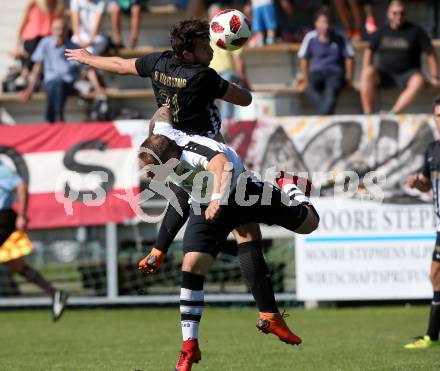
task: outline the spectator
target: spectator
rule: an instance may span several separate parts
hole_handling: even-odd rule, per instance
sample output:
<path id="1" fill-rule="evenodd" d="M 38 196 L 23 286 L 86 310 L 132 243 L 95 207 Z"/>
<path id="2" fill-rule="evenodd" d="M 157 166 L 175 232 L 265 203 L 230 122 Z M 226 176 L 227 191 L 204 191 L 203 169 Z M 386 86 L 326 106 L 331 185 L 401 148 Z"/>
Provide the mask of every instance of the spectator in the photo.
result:
<path id="1" fill-rule="evenodd" d="M 275 0 L 277 12 L 279 27 L 281 31 L 281 37 L 284 42 L 295 42 L 298 35 L 295 35 L 297 30 L 295 29 L 294 14 L 294 0 Z"/>
<path id="2" fill-rule="evenodd" d="M 47 94 L 46 120 L 51 123 L 57 121 L 64 121 L 64 108 L 66 99 L 68 95 L 75 94 L 74 83 L 79 78 L 80 65 L 74 62 L 67 61 L 64 55 L 65 48 L 75 48 L 78 46 L 70 41 L 66 40 L 66 35 L 64 23 L 63 19 L 56 19 L 52 25 L 52 35 L 42 39 L 32 57 L 34 64 L 30 83 L 26 89 L 20 93 L 20 99 L 24 101 L 28 100 L 31 96 L 39 80 L 41 73 L 44 67 L 44 88 Z M 98 94 L 105 94 L 105 90 L 100 85 L 95 70 L 88 70 L 88 76 L 91 82 Z"/>
<path id="3" fill-rule="evenodd" d="M 360 7 L 359 0 L 336 0 L 336 6 L 338 14 L 345 29 L 346 36 L 355 40 L 360 40 L 362 35 L 361 30 L 361 24 L 362 24 Z M 351 21 L 350 16 L 350 12 L 353 18 L 353 24 Z"/>
<path id="4" fill-rule="evenodd" d="M 300 92 L 306 92 L 311 102 L 319 114 L 326 115 L 333 114 L 338 96 L 346 84 L 350 85 L 353 77 L 353 60 L 354 54 L 350 43 L 342 36 L 333 31 L 330 17 L 328 12 L 324 11 L 319 11 L 315 18 L 315 30 L 306 34 L 298 54 L 300 61 L 301 72 L 303 80 L 299 87 Z"/>
<path id="5" fill-rule="evenodd" d="M 102 54 L 108 46 L 108 40 L 104 35 L 99 33 L 99 30 L 103 20 L 104 13 L 106 9 L 108 1 L 106 0 L 71 0 L 70 8 L 71 10 L 71 22 L 73 31 L 72 42 L 78 45 L 82 48 L 86 48 L 90 53 L 97 54 Z"/>
<path id="6" fill-rule="evenodd" d="M 129 44 L 130 48 L 135 48 L 137 44 L 138 40 L 140 21 L 142 8 L 146 5 L 144 0 L 116 0 L 112 3 L 111 10 L 111 19 L 114 38 L 114 43 L 116 47 L 122 47 L 123 44 L 121 32 L 121 12 L 131 15 L 130 22 L 130 37 Z"/>
<path id="7" fill-rule="evenodd" d="M 23 81 L 22 85 L 26 85 L 27 76 L 32 68 L 32 62 L 30 58 L 37 46 L 40 40 L 44 37 L 50 35 L 51 31 L 51 26 L 54 19 L 62 15 L 64 11 L 63 3 L 58 0 L 29 0 L 22 18 L 18 33 L 16 47 L 12 54 L 15 59 L 23 58 L 24 62 L 22 76 Z M 24 50 L 24 54 L 22 51 L 22 46 Z"/>
<path id="8" fill-rule="evenodd" d="M 28 194 L 28 185 L 16 173 L 12 171 L 0 160 L 0 249 L 5 248 L 4 243 L 14 231 L 26 231 L 28 220 L 27 216 Z M 68 297 L 66 293 L 55 289 L 41 274 L 25 263 L 23 256 L 7 262 L 14 273 L 18 273 L 30 282 L 34 283 L 52 297 L 53 303 L 52 309 L 54 322 L 62 316 Z M 12 208 L 12 204 L 17 196 L 17 213 Z"/>
<path id="9" fill-rule="evenodd" d="M 365 14 L 365 27 L 367 34 L 371 34 L 377 31 L 377 29 L 378 29 L 376 20 L 374 16 L 373 9 L 373 0 L 365 0 L 360 2 L 362 3 L 363 2 L 363 6 Z"/>
<path id="10" fill-rule="evenodd" d="M 249 43 L 249 47 L 262 46 L 266 43 L 270 45 L 275 43 L 275 39 L 277 27 L 276 11 L 275 8 L 274 0 L 251 0 L 252 10 L 252 27 L 253 35 Z M 266 34 L 266 38 L 264 40 L 264 33 Z"/>
<path id="11" fill-rule="evenodd" d="M 428 36 L 422 28 L 405 20 L 405 7 L 401 1 L 391 1 L 387 13 L 388 23 L 372 35 L 369 47 L 365 50 L 360 83 L 361 100 L 364 113 L 369 114 L 373 112 L 375 96 L 375 85 L 383 87 L 397 86 L 399 89 L 403 90 L 392 108 L 391 113 L 400 113 L 411 104 L 424 85 L 425 80 L 421 70 L 421 53 L 426 53 L 431 77 L 429 81 L 435 87 L 439 86 L 439 76 L 437 56 Z M 373 58 L 376 52 L 379 56 L 379 62 L 377 66 L 373 66 Z"/>
<path id="12" fill-rule="evenodd" d="M 363 7 L 365 14 L 365 28 L 367 33 L 370 34 L 377 31 L 377 26 L 373 11 L 372 0 L 336 0 L 336 6 L 338 14 L 345 29 L 346 36 L 355 40 L 360 40 L 362 35 L 362 29 L 361 6 Z M 350 14 L 353 18 L 353 23 L 350 18 Z"/>

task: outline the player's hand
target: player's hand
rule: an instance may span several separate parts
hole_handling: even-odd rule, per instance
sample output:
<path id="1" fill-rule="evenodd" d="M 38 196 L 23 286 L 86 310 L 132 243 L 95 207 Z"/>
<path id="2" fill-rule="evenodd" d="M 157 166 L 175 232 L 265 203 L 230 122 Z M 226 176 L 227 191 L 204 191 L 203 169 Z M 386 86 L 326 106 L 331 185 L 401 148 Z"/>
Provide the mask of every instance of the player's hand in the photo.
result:
<path id="1" fill-rule="evenodd" d="M 149 254 L 146 257 L 139 261 L 138 265 L 138 269 L 143 271 L 147 274 L 155 273 L 156 272 L 163 261 L 165 259 L 166 255 L 165 253 L 153 247 Z"/>
<path id="2" fill-rule="evenodd" d="M 413 188 L 415 188 L 416 183 L 418 179 L 418 176 L 416 175 L 412 175 L 407 178 L 407 186 L 412 189 Z"/>
<path id="3" fill-rule="evenodd" d="M 23 215 L 18 215 L 16 219 L 16 230 L 21 231 L 25 231 L 27 227 L 28 221 L 27 217 Z"/>
<path id="4" fill-rule="evenodd" d="M 221 209 L 220 200 L 213 200 L 211 201 L 210 201 L 206 210 L 205 211 L 205 216 L 207 221 L 213 221 L 217 218 L 220 213 Z"/>
<path id="5" fill-rule="evenodd" d="M 93 54 L 89 53 L 86 49 L 65 49 L 65 55 L 68 61 L 75 61 L 83 64 L 87 64 L 87 62 L 92 55 Z"/>

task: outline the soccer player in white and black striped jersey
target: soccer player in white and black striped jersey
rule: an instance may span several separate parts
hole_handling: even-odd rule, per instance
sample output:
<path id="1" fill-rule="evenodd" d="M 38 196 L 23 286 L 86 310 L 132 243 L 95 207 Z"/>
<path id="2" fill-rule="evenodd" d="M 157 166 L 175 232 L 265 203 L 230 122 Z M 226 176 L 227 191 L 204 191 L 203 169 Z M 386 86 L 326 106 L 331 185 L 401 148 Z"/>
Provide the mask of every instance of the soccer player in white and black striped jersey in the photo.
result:
<path id="1" fill-rule="evenodd" d="M 440 345 L 439 339 L 440 323 L 440 204 L 440 141 L 436 140 L 429 145 L 426 152 L 424 165 L 420 174 L 410 176 L 407 181 L 407 185 L 411 188 L 415 188 L 423 192 L 429 192 L 432 188 L 434 203 L 434 207 L 437 218 L 437 237 L 435 247 L 433 252 L 430 276 L 433 292 L 428 327 L 426 335 L 419 337 L 415 341 L 405 345 L 405 349 L 425 349 L 436 345 Z M 437 129 L 440 134 L 440 96 L 433 101 L 433 111 L 434 119 Z"/>
<path id="2" fill-rule="evenodd" d="M 182 351 L 177 369 L 190 370 L 191 364 L 201 359 L 201 353 L 198 347 L 198 328 L 203 309 L 203 287 L 204 279 L 222 243 L 234 228 L 250 222 L 262 222 L 268 224 L 276 224 L 298 233 L 311 233 L 318 225 L 319 217 L 307 197 L 293 184 L 287 184 L 290 198 L 280 190 L 267 183 L 240 178 L 243 168 L 240 158 L 232 148 L 208 138 L 198 136 L 182 137 L 177 133 L 173 140 L 168 138 L 174 135 L 167 132 L 168 137 L 164 135 L 152 135 L 142 144 L 148 151 L 140 152 L 140 159 L 145 170 L 155 174 L 160 171 L 162 178 L 167 175 L 192 196 L 192 205 L 183 242 L 184 258 L 182 266 L 183 278 L 181 296 L 182 332 L 184 339 L 195 344 L 190 353 Z M 214 175 L 213 188 L 207 188 L 198 176 L 202 171 L 208 171 Z M 270 190 L 271 198 L 269 205 L 263 202 L 263 192 L 267 191 L 268 186 Z M 255 199 L 255 204 L 243 205 L 236 196 L 242 191 L 243 202 L 248 203 L 250 198 Z M 270 321 L 263 319 L 260 327 L 263 332 Z M 179 132 L 164 122 L 165 131 Z M 230 175 L 230 182 L 224 178 L 225 170 Z M 181 179 L 181 175 L 187 175 L 191 172 L 190 176 Z M 301 339 L 297 337 L 296 343 L 300 343 Z M 180 368 L 183 363 L 189 366 Z M 166 163 L 174 159 L 175 163 Z M 244 192 L 248 200 L 244 201 Z M 230 189 L 225 188 L 229 183 Z"/>

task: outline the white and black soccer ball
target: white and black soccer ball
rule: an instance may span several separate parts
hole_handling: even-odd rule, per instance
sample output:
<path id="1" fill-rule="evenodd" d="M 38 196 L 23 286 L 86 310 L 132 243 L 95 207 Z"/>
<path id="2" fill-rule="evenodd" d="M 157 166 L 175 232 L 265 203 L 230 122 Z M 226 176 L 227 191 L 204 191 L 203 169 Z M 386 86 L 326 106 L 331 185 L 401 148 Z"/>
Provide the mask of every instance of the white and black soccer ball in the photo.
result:
<path id="1" fill-rule="evenodd" d="M 250 23 L 246 16 L 240 11 L 233 9 L 226 9 L 218 12 L 212 19 L 210 23 L 210 37 L 213 43 L 219 48 L 231 51 L 239 49 L 247 42 L 251 35 L 251 28 Z"/>

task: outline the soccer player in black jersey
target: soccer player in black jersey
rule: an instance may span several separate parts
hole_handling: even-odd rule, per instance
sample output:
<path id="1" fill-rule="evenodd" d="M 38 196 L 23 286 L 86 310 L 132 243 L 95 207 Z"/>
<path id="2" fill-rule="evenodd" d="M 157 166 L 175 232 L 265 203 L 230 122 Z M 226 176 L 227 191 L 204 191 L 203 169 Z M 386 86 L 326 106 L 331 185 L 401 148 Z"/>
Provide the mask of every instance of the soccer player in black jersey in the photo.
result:
<path id="1" fill-rule="evenodd" d="M 159 107 L 166 106 L 171 110 L 173 126 L 184 132 L 212 137 L 219 132 L 221 122 L 219 114 L 213 100 L 218 98 L 244 107 L 251 103 L 252 97 L 248 90 L 222 79 L 213 69 L 208 67 L 213 55 L 213 51 L 210 45 L 209 34 L 209 24 L 202 20 L 185 20 L 174 25 L 170 34 L 172 50 L 162 52 L 152 53 L 137 59 L 127 59 L 116 57 L 103 57 L 92 55 L 84 49 L 66 49 L 66 56 L 68 60 L 73 60 L 95 68 L 119 74 L 129 74 L 151 79 L 156 100 Z"/>
<path id="2" fill-rule="evenodd" d="M 440 141 L 436 140 L 429 145 L 426 152 L 424 165 L 421 174 L 417 175 L 413 175 L 408 178 L 407 183 L 410 188 L 415 188 L 423 192 L 433 191 L 434 207 L 437 218 L 437 237 L 435 247 L 432 258 L 432 262 L 430 276 L 432 286 L 434 291 L 432 300 L 427 334 L 417 339 L 413 342 L 405 345 L 405 349 L 422 349 L 431 347 L 436 345 L 440 345 L 439 339 L 440 321 L 440 204 Z M 440 96 L 434 100 L 433 106 L 434 114 L 434 120 L 438 131 L 440 132 Z"/>

